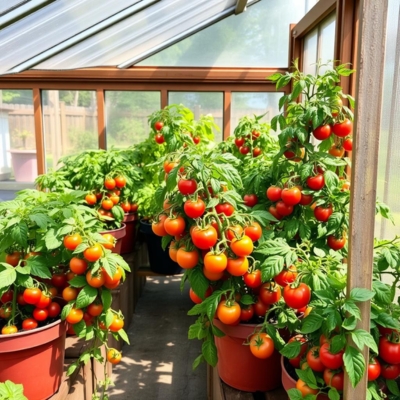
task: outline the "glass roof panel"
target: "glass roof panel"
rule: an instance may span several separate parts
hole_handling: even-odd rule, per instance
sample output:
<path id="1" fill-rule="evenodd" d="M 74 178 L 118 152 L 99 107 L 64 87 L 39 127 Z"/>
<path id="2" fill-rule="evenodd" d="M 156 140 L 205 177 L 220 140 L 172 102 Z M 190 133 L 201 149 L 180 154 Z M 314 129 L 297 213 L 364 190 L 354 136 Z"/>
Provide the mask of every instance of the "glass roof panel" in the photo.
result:
<path id="1" fill-rule="evenodd" d="M 112 0 L 112 7 L 110 6 L 111 1 L 85 0 L 58 0 L 30 14 L 24 18 L 8 26 L 0 31 L 0 72 L 2 73 L 23 62 L 97 24 L 102 21 L 136 3 L 140 2 L 140 0 Z"/>
<path id="2" fill-rule="evenodd" d="M 28 2 L 30 0 L 4 0 L 0 2 L 0 16 L 21 5 Z"/>
<path id="3" fill-rule="evenodd" d="M 212 19 L 224 15 L 228 12 L 233 12 L 236 5 L 236 0 L 162 0 L 126 19 L 75 45 L 39 64 L 34 68 L 41 69 L 68 69 L 98 66 L 114 66 L 124 63 L 128 60 L 135 60 L 149 55 L 155 49 L 160 49 L 160 45 L 180 37 L 195 27 L 200 28 Z"/>
<path id="4" fill-rule="evenodd" d="M 283 1 L 269 0 L 263 0 L 247 8 L 246 12 L 239 15 L 233 15 L 191 36 L 144 60 L 136 65 L 145 66 L 170 66 L 193 67 L 287 67 L 289 56 L 289 24 L 298 22 L 305 14 L 312 0 L 287 0 Z"/>

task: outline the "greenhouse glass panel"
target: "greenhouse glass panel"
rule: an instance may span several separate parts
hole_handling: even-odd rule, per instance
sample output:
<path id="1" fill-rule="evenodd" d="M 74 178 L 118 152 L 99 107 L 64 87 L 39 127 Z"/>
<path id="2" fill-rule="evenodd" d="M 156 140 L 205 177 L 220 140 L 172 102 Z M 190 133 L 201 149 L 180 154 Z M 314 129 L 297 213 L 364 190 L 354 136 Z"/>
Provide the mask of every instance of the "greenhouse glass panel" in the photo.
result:
<path id="1" fill-rule="evenodd" d="M 254 115 L 259 116 L 265 114 L 261 121 L 269 123 L 274 116 L 279 113 L 278 104 L 279 100 L 283 93 L 265 92 L 233 92 L 231 100 L 231 134 L 232 134 L 240 119 L 245 116 L 250 116 Z"/>
<path id="2" fill-rule="evenodd" d="M 377 199 L 390 207 L 395 223 L 377 216 L 375 227 L 375 237 L 379 237 L 383 239 L 391 239 L 396 235 L 400 235 L 400 177 L 399 173 L 400 163 L 400 154 L 397 145 L 400 141 L 400 18 L 394 18 L 400 15 L 400 0 L 389 0 L 387 28 L 386 49 L 384 73 L 383 91 L 382 102 L 383 100 L 378 164 L 377 185 Z"/>
<path id="3" fill-rule="evenodd" d="M 112 147 L 121 149 L 126 148 L 145 140 L 148 136 L 150 130 L 148 122 L 148 116 L 161 108 L 161 96 L 159 91 L 105 91 L 106 115 L 106 131 L 107 149 Z"/>
<path id="4" fill-rule="evenodd" d="M 27 183 L 32 183 L 37 176 L 37 163 L 34 120 L 33 97 L 32 90 L 14 90 L 4 89 L 0 91 L 0 187 L 3 187 L 2 183 L 11 181 Z M 0 193 L 0 198 L 5 199 Z"/>
<path id="5" fill-rule="evenodd" d="M 45 162 L 46 170 L 57 168 L 57 163 L 61 157 L 68 155 L 76 154 L 85 150 L 91 150 L 98 149 L 98 130 L 96 91 L 73 91 L 43 90 L 42 95 L 43 121 L 45 156 Z"/>
<path id="6" fill-rule="evenodd" d="M 219 129 L 220 130 L 214 130 L 215 141 L 219 142 L 223 140 L 223 92 L 174 92 L 172 91 L 168 93 L 168 104 L 182 104 L 193 112 L 196 120 L 200 118 L 203 115 L 209 115 L 213 116 L 215 122 Z"/>
<path id="7" fill-rule="evenodd" d="M 306 13 L 307 0 L 287 0 L 283 1 L 269 0 L 263 0 L 251 6 L 243 13 L 239 15 L 233 15 L 181 41 L 145 60 L 138 64 L 146 66 L 231 67 L 287 67 L 288 61 L 289 35 L 289 24 L 298 22 Z"/>

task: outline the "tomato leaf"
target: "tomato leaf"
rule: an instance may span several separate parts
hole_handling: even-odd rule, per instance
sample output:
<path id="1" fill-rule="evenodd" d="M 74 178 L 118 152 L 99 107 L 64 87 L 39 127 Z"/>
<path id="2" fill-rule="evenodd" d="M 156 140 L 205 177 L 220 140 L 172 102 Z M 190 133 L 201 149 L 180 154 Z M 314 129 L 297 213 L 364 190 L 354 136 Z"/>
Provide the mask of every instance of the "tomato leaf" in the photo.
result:
<path id="1" fill-rule="evenodd" d="M 355 316 L 359 321 L 361 318 L 361 313 L 359 307 L 355 304 L 353 300 L 348 299 L 344 302 L 343 307 L 344 311 L 347 311 L 349 314 Z"/>
<path id="2" fill-rule="evenodd" d="M 294 219 L 292 219 L 285 222 L 284 229 L 286 234 L 286 238 L 289 240 L 291 240 L 297 233 L 299 228 L 299 224 L 298 220 Z"/>
<path id="3" fill-rule="evenodd" d="M 250 214 L 253 218 L 263 226 L 266 226 L 271 221 L 277 222 L 278 220 L 274 217 L 269 212 L 262 210 L 252 210 Z"/>
<path id="4" fill-rule="evenodd" d="M 335 299 L 335 298 L 334 294 L 330 291 L 326 290 L 317 290 L 313 292 L 318 298 L 324 301 L 325 301 L 325 303 L 331 304 Z"/>
<path id="5" fill-rule="evenodd" d="M 336 173 L 332 171 L 328 170 L 327 169 L 324 173 L 324 175 L 325 185 L 326 185 L 328 189 L 333 190 L 336 188 L 339 182 L 339 179 Z"/>
<path id="6" fill-rule="evenodd" d="M 82 320 L 77 323 L 73 325 L 73 329 L 77 336 L 81 338 L 85 337 L 86 335 L 86 325 L 84 321 Z"/>
<path id="7" fill-rule="evenodd" d="M 188 339 L 201 339 L 201 332 L 203 332 L 203 328 L 202 324 L 199 319 L 195 322 L 195 323 L 189 326 L 188 335 Z M 204 336 L 202 337 L 207 337 L 205 336 Z"/>
<path id="8" fill-rule="evenodd" d="M 262 275 L 262 281 L 264 282 L 269 281 L 283 270 L 284 264 L 284 257 L 276 255 L 266 258 L 265 260 L 261 265 L 260 267 Z"/>
<path id="9" fill-rule="evenodd" d="M 353 288 L 351 291 L 350 295 L 350 299 L 356 302 L 359 302 L 371 300 L 374 296 L 374 292 L 370 290 L 363 288 Z"/>
<path id="10" fill-rule="evenodd" d="M 344 355 L 344 363 L 346 371 L 349 377 L 351 383 L 354 388 L 360 381 L 365 372 L 366 367 L 364 359 L 362 355 L 358 350 L 351 346 L 347 346 Z"/>
<path id="11" fill-rule="evenodd" d="M 310 387 L 314 389 L 318 389 L 316 378 L 311 368 L 308 368 L 304 370 L 300 369 L 296 369 L 296 373 L 299 377 L 302 380 Z"/>
<path id="12" fill-rule="evenodd" d="M 69 376 L 73 374 L 79 367 L 80 369 L 80 364 L 78 360 L 77 362 L 75 362 L 68 367 L 67 371 L 67 375 Z"/>
<path id="13" fill-rule="evenodd" d="M 384 327 L 394 329 L 400 329 L 400 325 L 399 321 L 394 318 L 388 314 L 384 313 L 380 313 L 378 316 L 377 320 L 376 318 L 376 323 Z"/>
<path id="14" fill-rule="evenodd" d="M 215 336 L 220 337 L 224 337 L 225 335 L 225 333 L 218 328 L 218 327 L 213 324 L 212 325 L 212 331 Z"/>
<path id="15" fill-rule="evenodd" d="M 291 359 L 297 357 L 300 353 L 301 345 L 300 341 L 294 340 L 295 341 L 286 344 L 280 351 L 281 354 L 285 357 L 289 359 Z"/>
<path id="16" fill-rule="evenodd" d="M 110 290 L 103 288 L 102 287 L 101 294 L 101 298 L 104 310 L 106 311 L 111 307 L 112 301 L 112 295 Z"/>
<path id="17" fill-rule="evenodd" d="M 301 330 L 302 333 L 306 334 L 314 332 L 320 328 L 324 319 L 323 318 L 323 317 L 317 314 L 312 314 L 312 313 L 303 319 Z"/>
<path id="18" fill-rule="evenodd" d="M 64 320 L 65 320 L 68 315 L 73 307 L 73 305 L 72 303 L 68 303 L 62 308 L 61 315 L 61 319 Z"/>
<path id="19" fill-rule="evenodd" d="M 219 204 L 219 199 L 217 198 L 211 198 L 209 202 L 207 204 L 207 208 L 212 208 Z"/>
<path id="20" fill-rule="evenodd" d="M 241 304 L 246 305 L 254 304 L 254 301 L 252 296 L 248 294 L 245 294 L 241 297 L 240 302 Z"/>
<path id="21" fill-rule="evenodd" d="M 332 338 L 330 346 L 330 352 L 334 354 L 338 353 L 339 352 L 345 347 L 346 343 L 346 339 L 344 335 L 342 333 L 341 335 L 337 335 Z"/>
<path id="22" fill-rule="evenodd" d="M 44 237 L 46 246 L 48 250 L 52 250 L 57 248 L 61 246 L 62 243 L 61 240 L 57 239 L 56 232 L 54 228 L 50 228 Z"/>
<path id="23" fill-rule="evenodd" d="M 173 237 L 169 235 L 165 235 L 167 236 L 163 236 L 161 242 L 162 250 L 163 248 L 164 252 L 170 242 L 172 241 Z"/>
<path id="24" fill-rule="evenodd" d="M 304 240 L 306 240 L 310 239 L 311 235 L 311 229 L 309 225 L 304 223 L 301 221 L 299 221 L 299 230 L 300 238 Z"/>
<path id="25" fill-rule="evenodd" d="M 304 400 L 302 393 L 298 389 L 292 388 L 293 389 L 289 389 L 287 392 L 288 395 L 290 400 Z"/>
<path id="26" fill-rule="evenodd" d="M 386 384 L 388 388 L 391 393 L 397 396 L 400 396 L 400 392 L 399 387 L 396 381 L 394 380 L 386 380 Z"/>
<path id="27" fill-rule="evenodd" d="M 83 308 L 94 302 L 96 298 L 98 293 L 97 289 L 89 285 L 85 285 L 80 291 L 76 300 L 76 308 Z"/>
<path id="28" fill-rule="evenodd" d="M 285 345 L 285 341 L 283 339 L 280 335 L 278 330 L 273 325 L 269 324 L 265 326 L 266 327 L 268 335 L 273 339 L 275 347 L 279 352 L 283 347 Z"/>
<path id="29" fill-rule="evenodd" d="M 354 316 L 350 316 L 352 317 L 346 318 L 343 322 L 342 327 L 347 330 L 354 330 L 356 326 L 357 322 L 356 318 Z"/>
<path id="30" fill-rule="evenodd" d="M 119 331 L 117 332 L 119 336 L 122 340 L 128 344 L 130 344 L 130 342 L 127 334 L 125 330 L 123 329 L 119 329 L 121 330 L 117 330 Z"/>
<path id="31" fill-rule="evenodd" d="M 175 189 L 178 181 L 177 176 L 178 178 L 178 174 L 179 168 L 173 168 L 168 174 L 166 182 L 166 187 L 168 192 L 170 192 Z"/>
<path id="32" fill-rule="evenodd" d="M 76 288 L 79 288 L 84 286 L 88 284 L 87 283 L 85 276 L 75 276 L 74 278 L 69 281 L 68 282 L 69 285 Z"/>
<path id="33" fill-rule="evenodd" d="M 340 400 L 340 395 L 336 388 L 330 388 L 328 394 L 329 399 L 332 400 Z"/>
<path id="34" fill-rule="evenodd" d="M 204 298 L 207 290 L 209 286 L 209 283 L 207 279 L 203 274 L 200 268 L 197 267 L 192 269 L 191 270 L 189 274 L 189 279 L 191 286 L 193 290 L 200 298 Z"/>
<path id="35" fill-rule="evenodd" d="M 370 333 L 366 331 L 361 329 L 358 329 L 350 333 L 354 342 L 360 350 L 363 350 L 364 344 L 368 347 L 373 351 L 378 354 L 378 349 L 377 345 L 375 341 Z"/>
<path id="36" fill-rule="evenodd" d="M 207 310 L 206 308 L 207 315 L 211 322 L 214 319 L 215 315 L 219 303 L 219 299 L 220 298 L 216 297 L 211 301 L 211 300 L 207 302 Z M 211 298 L 210 296 L 209 300 Z"/>
<path id="37" fill-rule="evenodd" d="M 205 340 L 202 345 L 202 353 L 207 363 L 214 367 L 216 366 L 218 360 L 217 353 L 217 349 L 215 345 L 214 341 L 212 338 L 208 338 L 210 339 Z"/>
<path id="38" fill-rule="evenodd" d="M 192 365 L 192 369 L 195 370 L 201 363 L 205 361 L 205 359 L 203 355 L 204 354 L 202 354 L 197 357 L 196 358 L 193 362 Z"/>
<path id="39" fill-rule="evenodd" d="M 6 269 L 1 272 L 0 273 L 0 289 L 3 288 L 11 286 L 15 281 L 17 277 L 17 273 L 13 267 L 6 267 Z"/>

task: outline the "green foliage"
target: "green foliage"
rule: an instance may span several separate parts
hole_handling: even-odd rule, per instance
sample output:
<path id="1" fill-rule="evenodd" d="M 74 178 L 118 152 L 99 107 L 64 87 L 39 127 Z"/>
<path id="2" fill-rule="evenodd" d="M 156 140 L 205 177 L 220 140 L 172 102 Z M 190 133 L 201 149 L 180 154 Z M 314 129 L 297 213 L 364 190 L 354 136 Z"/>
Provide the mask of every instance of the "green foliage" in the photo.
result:
<path id="1" fill-rule="evenodd" d="M 23 386 L 20 384 L 15 384 L 9 380 L 8 380 L 3 383 L 4 382 L 0 382 L 0 400 L 27 400 L 27 397 L 24 396 L 23 391 Z"/>

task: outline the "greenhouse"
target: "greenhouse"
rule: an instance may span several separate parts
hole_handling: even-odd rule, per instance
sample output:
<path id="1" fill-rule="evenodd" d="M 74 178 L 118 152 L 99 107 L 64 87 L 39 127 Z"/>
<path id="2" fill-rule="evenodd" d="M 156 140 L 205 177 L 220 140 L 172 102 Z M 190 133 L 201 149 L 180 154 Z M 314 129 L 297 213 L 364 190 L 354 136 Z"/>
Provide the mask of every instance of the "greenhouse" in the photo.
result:
<path id="1" fill-rule="evenodd" d="M 397 140 L 400 136 L 400 0 L 7 0 L 0 8 L 0 400 L 178 399 L 199 400 L 267 399 L 280 400 L 400 399 L 400 215 Z"/>

